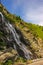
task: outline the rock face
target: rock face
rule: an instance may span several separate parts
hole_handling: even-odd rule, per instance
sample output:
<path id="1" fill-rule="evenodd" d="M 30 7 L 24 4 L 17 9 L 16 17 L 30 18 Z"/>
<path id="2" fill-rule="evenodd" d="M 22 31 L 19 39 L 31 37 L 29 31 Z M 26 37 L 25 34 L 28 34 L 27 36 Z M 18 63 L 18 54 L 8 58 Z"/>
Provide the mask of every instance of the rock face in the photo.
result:
<path id="1" fill-rule="evenodd" d="M 16 50 L 18 51 L 16 52 L 20 53 L 18 54 L 27 59 L 31 59 L 32 57 L 32 53 L 26 48 L 25 43 L 26 42 L 22 42 L 23 40 L 21 42 L 21 38 L 23 37 L 20 37 L 21 35 L 20 33 L 19 36 L 16 30 L 12 25 L 12 24 L 9 23 L 9 20 L 8 22 L 0 11 L 0 29 L 1 27 L 0 31 L 3 32 L 4 36 L 4 38 L 3 38 L 7 44 L 6 44 L 9 49 L 10 45 L 12 47 Z M 23 38 L 23 39 L 24 39 L 25 38 Z"/>
<path id="2" fill-rule="evenodd" d="M 4 59 L 8 59 L 9 57 L 14 57 L 17 54 L 17 56 L 19 56 L 19 57 L 23 57 L 24 59 L 26 58 L 26 59 L 34 59 L 35 58 L 36 59 L 36 58 L 43 58 L 43 27 L 42 26 L 35 25 L 30 23 L 26 23 L 26 22 L 24 22 L 22 19 L 20 19 L 20 17 L 18 17 L 9 13 L 5 8 L 5 7 L 4 8 L 2 4 L 0 5 L 0 61 L 3 61 Z M 13 52 L 15 52 L 16 54 L 13 53 L 10 53 L 10 49 L 12 48 L 12 50 L 14 50 Z M 6 49 L 9 49 L 9 51 L 8 52 L 6 51 L 6 53 L 4 55 L 3 52 L 5 52 Z M 15 52 L 16 49 L 17 53 Z M 42 31 L 40 32 L 40 31 Z M 39 34 L 37 35 L 37 34 Z M 40 35 L 40 34 L 42 34 Z M 38 36 L 39 35 L 39 36 Z M 1 55 L 2 54 L 2 55 Z M 3 56 L 4 56 L 4 57 Z M 3 57 L 3 58 L 2 58 Z M 6 57 L 7 57 L 7 58 Z M 1 59 L 2 58 L 2 59 Z"/>
<path id="3" fill-rule="evenodd" d="M 0 53 L 0 62 L 4 62 L 9 59 L 13 59 L 11 58 L 15 59 L 17 55 L 17 53 L 14 49 L 10 48 L 9 48 L 1 52 Z"/>

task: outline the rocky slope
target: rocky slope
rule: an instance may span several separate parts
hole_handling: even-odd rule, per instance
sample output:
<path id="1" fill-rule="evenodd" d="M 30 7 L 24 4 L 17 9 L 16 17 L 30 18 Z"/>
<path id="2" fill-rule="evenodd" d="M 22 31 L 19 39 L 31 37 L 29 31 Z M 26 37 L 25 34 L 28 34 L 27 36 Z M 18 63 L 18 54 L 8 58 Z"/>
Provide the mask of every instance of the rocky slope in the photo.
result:
<path id="1" fill-rule="evenodd" d="M 2 4 L 0 4 L 0 11 L 4 16 L 6 20 L 6 21 L 9 21 L 9 22 L 15 28 L 16 31 L 20 37 L 20 39 L 24 45 L 26 46 L 29 52 L 31 52 L 32 53 L 32 58 L 30 59 L 43 58 L 43 27 L 42 26 L 38 26 L 39 25 L 31 24 L 31 23 L 27 23 L 25 22 L 20 18 L 20 16 L 17 16 L 10 13 L 5 9 L 5 7 L 4 8 Z M 7 28 L 5 28 L 5 26 L 4 26 L 5 24 L 3 25 L 3 23 L 2 23 L 2 27 L 1 27 L 1 22 L 0 22 L 0 58 L 3 57 L 5 55 L 4 60 L 8 57 L 9 58 L 9 55 L 11 55 L 10 57 L 12 57 L 13 58 L 13 56 L 17 55 L 18 57 L 20 57 L 22 53 L 23 54 L 23 53 L 20 52 L 20 50 L 19 51 L 18 50 L 15 53 L 12 54 L 10 51 L 11 48 L 12 46 L 12 50 L 16 51 L 14 49 L 14 46 L 13 47 L 14 43 L 16 43 L 15 40 L 12 38 L 12 34 L 8 34 L 9 33 L 9 30 Z M 6 51 L 6 53 L 3 55 L 4 52 L 5 51 L 5 49 L 9 49 L 9 51 L 8 52 Z M 10 41 L 8 41 L 8 39 L 10 37 Z M 3 59 L 2 60 L 0 59 L 1 61 L 3 61 Z M 1 21 L 1 18 L 0 18 L 0 21 Z M 18 45 L 17 46 L 19 48 Z M 24 57 L 23 55 L 22 56 Z M 8 31 L 6 32 L 6 31 Z M 13 39 L 13 40 L 12 40 Z M 9 48 L 10 48 L 10 49 Z M 18 52 L 17 52 L 18 51 Z M 1 55 L 2 54 L 2 55 Z M 19 55 L 18 55 L 19 54 Z M 19 56 L 20 55 L 20 56 Z"/>

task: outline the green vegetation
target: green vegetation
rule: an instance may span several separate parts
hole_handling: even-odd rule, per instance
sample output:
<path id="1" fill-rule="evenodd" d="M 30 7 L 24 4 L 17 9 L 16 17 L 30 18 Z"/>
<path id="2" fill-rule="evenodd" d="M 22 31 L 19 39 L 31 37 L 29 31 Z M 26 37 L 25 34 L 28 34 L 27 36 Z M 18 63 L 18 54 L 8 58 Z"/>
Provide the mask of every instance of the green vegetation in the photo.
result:
<path id="1" fill-rule="evenodd" d="M 14 62 L 26 62 L 26 59 L 22 58 L 23 57 L 18 57 L 16 61 Z"/>
<path id="2" fill-rule="evenodd" d="M 43 26 L 39 26 L 34 24 L 29 23 L 28 26 L 28 27 L 34 36 L 39 37 L 43 39 Z"/>
<path id="3" fill-rule="evenodd" d="M 9 22 L 16 26 L 19 30 L 20 28 L 20 30 L 24 35 L 27 41 L 27 39 L 28 39 L 27 43 L 29 40 L 28 46 L 27 44 L 27 48 L 33 53 L 33 56 L 36 56 L 39 58 L 43 57 L 43 54 L 41 55 L 42 52 L 41 52 L 43 49 L 43 26 L 36 25 L 31 23 L 27 23 L 23 21 L 20 17 L 21 16 L 17 16 L 10 13 L 1 5 L 0 6 L 0 12 L 2 12 L 6 19 L 10 21 Z M 1 48 L 4 49 L 2 48 L 6 46 L 6 43 L 2 40 L 3 36 L 3 33 L 1 31 L 0 33 L 0 48 Z M 23 57 L 18 57 L 20 58 L 16 58 L 18 59 L 14 61 L 17 62 L 24 62 L 22 63 L 26 62 L 26 59 L 21 58 Z M 1 65 L 12 65 L 13 64 L 12 60 L 9 60 L 3 64 Z M 30 59 L 29 63 L 33 62 L 31 61 Z M 5 35 L 6 34 L 4 34 L 4 35 Z M 2 49 L 0 49 L 0 50 L 1 50 Z M 36 58 L 37 57 L 35 57 L 35 58 Z"/>
<path id="4" fill-rule="evenodd" d="M 11 23 L 16 23 L 17 22 L 17 23 L 20 23 L 23 22 L 22 27 L 24 27 L 27 26 L 27 28 L 29 28 L 31 32 L 34 36 L 37 36 L 43 39 L 43 26 L 38 26 L 39 25 L 31 24 L 31 23 L 27 23 L 25 22 L 20 18 L 20 16 L 12 15 L 12 14 L 10 14 L 8 11 L 7 12 L 5 8 L 2 8 L 2 6 L 0 6 L 0 8 L 1 10 L 0 11 L 2 11 L 2 12 L 5 16 Z M 2 9 L 4 9 L 2 10 Z M 21 25 L 21 24 L 20 25 Z"/>
<path id="5" fill-rule="evenodd" d="M 13 64 L 12 60 L 9 60 L 4 63 L 1 64 L 3 65 L 12 65 Z"/>

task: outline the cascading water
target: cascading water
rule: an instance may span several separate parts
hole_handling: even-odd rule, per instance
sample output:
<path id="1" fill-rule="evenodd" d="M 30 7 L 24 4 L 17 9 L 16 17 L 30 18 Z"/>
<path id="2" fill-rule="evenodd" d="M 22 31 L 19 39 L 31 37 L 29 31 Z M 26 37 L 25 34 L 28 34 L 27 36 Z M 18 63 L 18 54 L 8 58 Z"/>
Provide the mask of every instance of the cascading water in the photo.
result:
<path id="1" fill-rule="evenodd" d="M 14 27 L 7 21 L 5 19 L 1 12 L 0 11 L 0 15 L 2 16 L 2 21 L 9 30 L 10 31 L 12 35 L 14 40 L 15 40 L 16 43 L 19 47 L 24 53 L 25 58 L 27 59 L 31 59 L 31 53 L 21 41 L 19 36 Z M 16 50 L 16 45 L 14 43 L 14 47 Z"/>

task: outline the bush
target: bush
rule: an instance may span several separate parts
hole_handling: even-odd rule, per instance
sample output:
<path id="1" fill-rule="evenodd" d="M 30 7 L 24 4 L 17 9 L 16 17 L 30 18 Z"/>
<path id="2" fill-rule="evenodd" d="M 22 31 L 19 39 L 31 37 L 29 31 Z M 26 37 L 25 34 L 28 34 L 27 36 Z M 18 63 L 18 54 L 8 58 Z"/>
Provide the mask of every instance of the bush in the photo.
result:
<path id="1" fill-rule="evenodd" d="M 9 60 L 4 63 L 2 64 L 5 65 L 12 65 L 12 62 L 13 61 Z"/>

